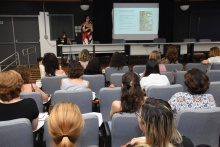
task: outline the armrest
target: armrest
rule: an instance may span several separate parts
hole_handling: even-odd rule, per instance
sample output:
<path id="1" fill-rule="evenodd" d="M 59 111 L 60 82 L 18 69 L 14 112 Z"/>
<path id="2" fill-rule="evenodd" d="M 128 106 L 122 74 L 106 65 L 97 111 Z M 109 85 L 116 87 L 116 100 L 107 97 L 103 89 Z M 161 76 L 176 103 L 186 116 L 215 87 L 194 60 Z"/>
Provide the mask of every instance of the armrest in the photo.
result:
<path id="1" fill-rule="evenodd" d="M 99 129 L 99 141 L 100 145 L 99 146 L 111 147 L 111 132 L 109 127 L 108 122 L 103 122 Z"/>

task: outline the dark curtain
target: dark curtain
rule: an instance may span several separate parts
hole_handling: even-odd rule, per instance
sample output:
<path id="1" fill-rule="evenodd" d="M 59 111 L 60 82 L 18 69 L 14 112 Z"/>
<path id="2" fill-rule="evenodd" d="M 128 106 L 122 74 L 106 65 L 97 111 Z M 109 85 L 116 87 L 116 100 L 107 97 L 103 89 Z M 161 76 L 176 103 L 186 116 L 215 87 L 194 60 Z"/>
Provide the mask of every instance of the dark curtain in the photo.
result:
<path id="1" fill-rule="evenodd" d="M 112 12 L 113 4 L 111 0 L 93 0 L 93 13 L 94 23 L 94 34 L 93 32 L 94 41 L 100 41 L 100 43 L 111 43 L 112 41 Z"/>
<path id="2" fill-rule="evenodd" d="M 167 43 L 168 42 L 172 42 L 173 40 L 173 12 L 174 0 L 159 0 L 159 27 L 158 38 L 166 38 Z"/>

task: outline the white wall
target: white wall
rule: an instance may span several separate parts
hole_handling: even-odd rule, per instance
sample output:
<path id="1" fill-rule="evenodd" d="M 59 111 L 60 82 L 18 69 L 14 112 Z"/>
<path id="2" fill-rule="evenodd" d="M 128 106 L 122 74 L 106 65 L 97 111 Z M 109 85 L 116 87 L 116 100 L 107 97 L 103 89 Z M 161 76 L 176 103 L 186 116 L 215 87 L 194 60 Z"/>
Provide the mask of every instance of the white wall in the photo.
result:
<path id="1" fill-rule="evenodd" d="M 53 54 L 57 55 L 56 46 L 56 41 L 50 41 L 50 33 L 49 18 L 48 14 L 50 13 L 46 12 L 45 13 L 45 22 L 44 19 L 44 12 L 39 12 L 38 21 L 39 19 L 39 26 L 40 40 L 41 56 L 43 57 L 45 53 L 50 52 L 55 53 Z M 44 39 L 45 35 L 49 36 L 48 37 L 48 39 Z M 45 25 L 46 27 L 46 34 L 45 31 Z"/>

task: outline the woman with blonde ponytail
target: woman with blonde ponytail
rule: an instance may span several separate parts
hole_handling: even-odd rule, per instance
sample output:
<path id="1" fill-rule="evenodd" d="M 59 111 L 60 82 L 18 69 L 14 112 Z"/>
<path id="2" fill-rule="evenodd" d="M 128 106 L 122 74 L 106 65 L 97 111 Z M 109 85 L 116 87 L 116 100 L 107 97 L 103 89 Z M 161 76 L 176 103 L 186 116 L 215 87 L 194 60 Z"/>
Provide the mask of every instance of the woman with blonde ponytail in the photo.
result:
<path id="1" fill-rule="evenodd" d="M 72 103 L 64 102 L 60 103 L 59 103 L 54 106 L 50 114 L 48 122 L 49 133 L 52 138 L 53 141 L 52 144 L 53 147 L 76 147 L 78 137 L 79 137 L 83 128 L 84 122 L 83 118 L 79 109 L 78 106 Z"/>
<path id="2" fill-rule="evenodd" d="M 131 113 L 135 112 L 140 109 L 140 108 L 144 101 L 144 93 L 141 89 L 141 88 L 138 76 L 133 72 L 126 72 L 122 77 L 122 91 L 121 100 L 119 101 L 114 101 L 112 104 L 110 112 L 110 116 L 112 117 L 114 113 L 120 112 L 124 112 Z"/>

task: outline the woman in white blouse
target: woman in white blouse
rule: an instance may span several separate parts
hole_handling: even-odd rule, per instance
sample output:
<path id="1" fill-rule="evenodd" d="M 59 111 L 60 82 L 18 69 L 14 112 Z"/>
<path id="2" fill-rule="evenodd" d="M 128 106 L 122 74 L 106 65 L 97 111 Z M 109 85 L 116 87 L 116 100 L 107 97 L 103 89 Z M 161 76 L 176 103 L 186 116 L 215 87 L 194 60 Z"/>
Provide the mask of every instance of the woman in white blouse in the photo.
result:
<path id="1" fill-rule="evenodd" d="M 170 85 L 169 81 L 166 75 L 160 75 L 159 66 L 158 61 L 155 59 L 149 59 L 147 62 L 145 75 L 144 76 L 140 81 L 141 88 L 146 92 L 147 92 L 148 87 L 154 85 L 162 86 L 163 85 Z"/>

